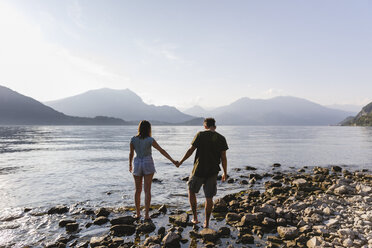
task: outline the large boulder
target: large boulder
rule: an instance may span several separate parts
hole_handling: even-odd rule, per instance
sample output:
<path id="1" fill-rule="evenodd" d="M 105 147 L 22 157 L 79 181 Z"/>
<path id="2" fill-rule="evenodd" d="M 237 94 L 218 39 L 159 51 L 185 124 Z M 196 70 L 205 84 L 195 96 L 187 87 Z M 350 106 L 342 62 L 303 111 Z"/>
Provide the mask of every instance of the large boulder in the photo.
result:
<path id="1" fill-rule="evenodd" d="M 66 206 L 59 205 L 59 206 L 52 207 L 52 208 L 48 210 L 48 214 L 60 214 L 67 213 L 69 210 L 70 209 Z"/>
<path id="2" fill-rule="evenodd" d="M 214 202 L 213 208 L 213 212 L 227 212 L 228 209 L 227 204 L 225 200 L 221 198 L 222 199 L 216 199 Z"/>
<path id="3" fill-rule="evenodd" d="M 137 226 L 137 228 L 136 232 L 139 233 L 150 233 L 154 231 L 155 231 L 156 227 L 154 223 L 151 221 L 138 225 L 140 226 Z"/>
<path id="4" fill-rule="evenodd" d="M 199 233 L 204 241 L 208 241 L 215 242 L 219 237 L 219 236 L 218 232 L 212 229 L 208 228 L 204 228 L 203 230 L 199 232 Z"/>
<path id="5" fill-rule="evenodd" d="M 93 221 L 94 226 L 95 225 L 102 225 L 108 222 L 109 221 L 107 217 L 103 216 L 101 216 L 97 218 Z"/>
<path id="6" fill-rule="evenodd" d="M 134 217 L 130 216 L 123 216 L 121 217 L 115 218 L 110 221 L 111 225 L 118 225 L 122 224 L 131 225 L 135 222 L 136 219 Z"/>
<path id="7" fill-rule="evenodd" d="M 174 232 L 169 232 L 163 239 L 162 241 L 165 247 L 170 248 L 176 247 L 180 247 L 180 243 L 181 237 L 180 235 Z"/>

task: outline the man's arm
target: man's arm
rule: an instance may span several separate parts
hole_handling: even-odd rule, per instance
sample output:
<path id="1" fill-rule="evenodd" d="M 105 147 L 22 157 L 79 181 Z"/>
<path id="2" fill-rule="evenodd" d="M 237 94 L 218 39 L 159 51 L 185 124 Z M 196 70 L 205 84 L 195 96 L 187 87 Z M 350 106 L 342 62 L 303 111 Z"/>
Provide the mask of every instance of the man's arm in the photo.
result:
<path id="1" fill-rule="evenodd" d="M 182 159 L 179 163 L 179 166 L 192 155 L 196 148 L 197 147 L 191 146 L 187 151 Z"/>
<path id="2" fill-rule="evenodd" d="M 226 151 L 222 151 L 221 154 L 222 167 L 223 169 L 222 181 L 225 181 L 227 178 L 227 162 Z"/>

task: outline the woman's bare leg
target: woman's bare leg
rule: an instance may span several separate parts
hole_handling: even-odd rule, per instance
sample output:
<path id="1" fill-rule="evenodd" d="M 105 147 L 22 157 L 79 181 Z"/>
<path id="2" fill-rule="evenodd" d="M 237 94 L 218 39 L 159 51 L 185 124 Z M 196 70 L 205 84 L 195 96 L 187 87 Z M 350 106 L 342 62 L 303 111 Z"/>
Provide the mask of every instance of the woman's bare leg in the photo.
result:
<path id="1" fill-rule="evenodd" d="M 136 213 L 136 217 L 140 217 L 140 203 L 141 199 L 142 183 L 142 176 L 135 176 L 134 174 L 135 186 L 135 201 Z"/>
<path id="2" fill-rule="evenodd" d="M 144 176 L 144 183 L 145 201 L 145 219 L 150 219 L 149 214 L 149 210 L 151 202 L 151 190 L 152 180 L 154 173 L 147 175 Z"/>

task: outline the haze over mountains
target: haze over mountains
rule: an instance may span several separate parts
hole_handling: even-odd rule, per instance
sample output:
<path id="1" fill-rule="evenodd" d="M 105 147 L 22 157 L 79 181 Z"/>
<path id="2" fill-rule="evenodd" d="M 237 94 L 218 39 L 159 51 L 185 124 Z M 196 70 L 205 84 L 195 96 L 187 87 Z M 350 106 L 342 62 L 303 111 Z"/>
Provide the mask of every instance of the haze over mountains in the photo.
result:
<path id="1" fill-rule="evenodd" d="M 161 106 L 149 105 L 143 102 L 141 98 L 129 89 L 121 90 L 116 90 L 105 88 L 102 89 L 92 90 L 85 93 L 55 101 L 46 102 L 47 105 L 66 114 L 77 116 L 92 117 L 99 115 L 111 116 L 123 119 L 127 121 L 149 120 L 152 121 L 165 122 L 173 124 L 192 120 L 196 117 L 188 115 L 181 112 L 174 107 L 168 106 Z"/>
<path id="2" fill-rule="evenodd" d="M 349 116 L 355 115 L 355 113 L 328 108 L 304 99 L 293 97 L 276 97 L 268 100 L 242 98 L 228 105 L 208 111 L 198 106 L 188 109 L 183 113 L 172 106 L 156 106 L 147 104 L 137 95 L 128 89 L 124 90 L 102 89 L 94 90 L 78 95 L 59 100 L 46 103 L 49 107 L 31 98 L 24 96 L 5 87 L 0 87 L 0 124 L 13 124 L 80 125 L 114 125 L 137 124 L 139 120 L 146 119 L 151 121 L 155 124 L 196 125 L 202 125 L 202 119 L 196 117 L 215 117 L 218 125 L 336 125 Z"/>

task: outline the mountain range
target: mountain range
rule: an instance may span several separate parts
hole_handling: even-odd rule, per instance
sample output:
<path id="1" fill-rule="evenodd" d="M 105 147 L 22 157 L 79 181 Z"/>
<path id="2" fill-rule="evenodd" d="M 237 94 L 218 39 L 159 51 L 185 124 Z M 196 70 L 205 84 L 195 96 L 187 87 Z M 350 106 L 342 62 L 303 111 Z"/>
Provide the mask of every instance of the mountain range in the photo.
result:
<path id="1" fill-rule="evenodd" d="M 124 125 L 128 123 L 120 119 L 101 116 L 97 116 L 94 118 L 86 118 L 69 116 L 55 110 L 31 98 L 18 93 L 4 86 L 0 86 L 0 124 L 3 125 Z"/>
<path id="2" fill-rule="evenodd" d="M 187 125 L 201 125 L 204 117 L 215 117 L 218 125 L 334 125 L 355 113 L 328 108 L 304 99 L 293 97 L 277 97 L 265 100 L 259 99 L 242 98 L 228 105 L 211 110 L 206 110 L 199 106 L 194 107 L 183 112 L 171 106 L 158 106 L 146 104 L 139 96 L 129 89 L 122 90 L 104 89 L 93 90 L 74 96 L 50 102 L 43 104 L 29 97 L 24 96 L 5 87 L 0 86 L 0 124 L 29 124 L 94 125 L 94 123 L 105 125 L 124 125 L 137 124 L 139 120 L 145 119 L 149 120 L 154 124 Z"/>
<path id="3" fill-rule="evenodd" d="M 340 125 L 347 126 L 372 126 L 372 102 L 367 105 L 363 107 L 361 111 L 354 117 L 350 116 L 340 123 Z"/>
<path id="4" fill-rule="evenodd" d="M 164 122 L 174 124 L 189 121 L 196 117 L 189 115 L 183 113 L 174 107 L 168 106 L 158 106 L 145 104 L 142 99 L 132 91 L 128 89 L 122 90 L 116 90 L 105 88 L 102 89 L 93 90 L 74 96 L 54 101 L 46 102 L 45 104 L 53 108 L 66 114 L 75 116 L 92 117 L 99 115 L 111 116 L 129 121 L 150 120 L 150 121 L 164 123 Z"/>

